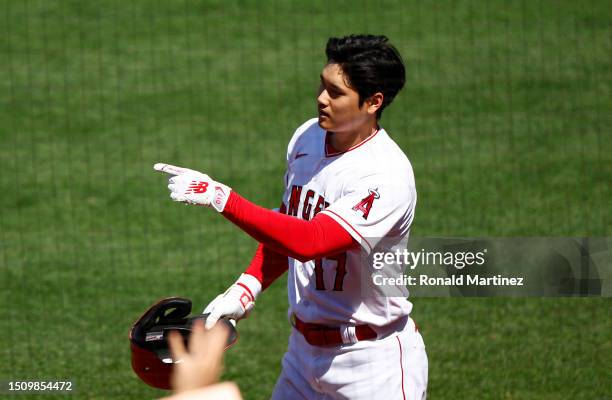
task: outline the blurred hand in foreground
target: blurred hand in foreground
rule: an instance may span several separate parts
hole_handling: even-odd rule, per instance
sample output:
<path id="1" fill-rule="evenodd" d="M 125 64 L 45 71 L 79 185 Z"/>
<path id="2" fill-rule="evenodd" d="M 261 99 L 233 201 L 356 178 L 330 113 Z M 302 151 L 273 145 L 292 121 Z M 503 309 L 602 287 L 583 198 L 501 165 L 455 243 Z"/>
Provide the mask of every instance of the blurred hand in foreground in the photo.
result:
<path id="1" fill-rule="evenodd" d="M 229 334 L 228 329 L 222 324 L 217 324 L 212 330 L 205 330 L 203 321 L 195 321 L 187 348 L 185 348 L 182 336 L 177 332 L 171 332 L 168 338 L 169 346 L 174 360 L 179 360 L 174 366 L 171 381 L 172 386 L 176 394 L 166 398 L 166 400 L 217 399 L 237 400 L 241 399 L 240 393 L 236 385 L 231 382 L 216 384 L 221 373 L 223 353 Z"/>

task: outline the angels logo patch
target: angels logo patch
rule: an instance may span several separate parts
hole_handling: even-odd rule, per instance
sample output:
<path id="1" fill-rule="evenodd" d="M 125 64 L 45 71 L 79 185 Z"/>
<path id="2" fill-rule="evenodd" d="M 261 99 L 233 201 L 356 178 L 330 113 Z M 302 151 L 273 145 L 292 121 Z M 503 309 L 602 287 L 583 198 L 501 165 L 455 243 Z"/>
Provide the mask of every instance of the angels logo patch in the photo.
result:
<path id="1" fill-rule="evenodd" d="M 373 204 L 376 198 L 377 199 L 381 197 L 376 189 L 368 189 L 369 195 L 364 198 L 352 208 L 352 210 L 361 212 L 363 213 L 363 217 L 366 221 L 368 217 Z"/>

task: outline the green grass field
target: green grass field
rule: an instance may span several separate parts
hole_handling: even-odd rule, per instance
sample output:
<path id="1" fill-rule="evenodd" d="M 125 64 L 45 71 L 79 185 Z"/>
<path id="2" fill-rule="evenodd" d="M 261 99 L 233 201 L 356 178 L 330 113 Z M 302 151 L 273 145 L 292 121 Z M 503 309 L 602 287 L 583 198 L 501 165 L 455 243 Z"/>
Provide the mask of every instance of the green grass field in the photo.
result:
<path id="1" fill-rule="evenodd" d="M 315 95 L 327 37 L 357 32 L 386 33 L 405 56 L 409 83 L 381 121 L 412 161 L 420 195 L 412 235 L 481 236 L 611 236 L 612 160 L 612 8 L 608 1 L 393 1 L 315 2 L 129 1 L 0 1 L 0 228 L 1 348 L 0 379 L 74 379 L 78 398 L 154 398 L 164 395 L 142 384 L 131 371 L 127 333 L 132 321 L 155 299 L 173 294 L 192 298 L 198 309 L 227 287 L 247 265 L 257 243 L 212 212 L 171 203 L 163 177 L 153 172 L 152 164 L 163 161 L 204 171 L 259 204 L 275 208 L 281 194 L 286 144 L 297 126 L 315 114 Z M 602 399 L 610 397 L 612 340 L 609 298 L 521 299 L 415 298 L 413 315 L 422 329 L 430 361 L 429 399 Z M 252 316 L 240 324 L 241 340 L 227 355 L 224 378 L 237 381 L 247 399 L 267 399 L 273 389 L 290 329 L 286 321 L 286 291 L 283 279 L 262 295 Z"/>

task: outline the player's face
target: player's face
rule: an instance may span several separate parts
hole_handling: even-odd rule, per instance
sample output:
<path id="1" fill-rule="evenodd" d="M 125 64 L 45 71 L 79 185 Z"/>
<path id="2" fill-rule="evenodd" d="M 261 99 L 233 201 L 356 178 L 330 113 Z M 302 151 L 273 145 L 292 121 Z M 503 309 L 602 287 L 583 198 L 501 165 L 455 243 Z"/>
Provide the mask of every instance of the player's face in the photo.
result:
<path id="1" fill-rule="evenodd" d="M 337 132 L 347 132 L 356 131 L 376 117 L 369 110 L 369 105 L 367 101 L 363 103 L 361 107 L 359 105 L 359 95 L 357 91 L 347 85 L 344 73 L 338 64 L 331 63 L 326 65 L 323 69 L 321 75 L 321 83 L 319 89 L 319 94 L 317 100 L 319 116 L 318 122 L 320 127 L 328 131 Z"/>

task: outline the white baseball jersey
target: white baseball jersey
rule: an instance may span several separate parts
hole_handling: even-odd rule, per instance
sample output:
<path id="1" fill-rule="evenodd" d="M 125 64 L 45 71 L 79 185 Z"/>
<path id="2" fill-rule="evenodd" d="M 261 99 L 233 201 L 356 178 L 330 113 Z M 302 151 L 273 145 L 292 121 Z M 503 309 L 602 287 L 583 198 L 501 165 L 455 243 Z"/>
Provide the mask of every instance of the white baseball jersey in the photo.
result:
<path id="1" fill-rule="evenodd" d="M 298 128 L 288 146 L 287 157 L 286 188 L 283 199 L 283 212 L 310 221 L 319 211 L 334 219 L 358 242 L 366 253 L 371 252 L 383 237 L 393 237 L 395 245 L 405 249 L 417 199 L 413 172 L 410 162 L 402 151 L 382 128 L 361 143 L 344 152 L 329 154 L 327 148 L 327 133 L 320 128 L 315 117 Z M 413 305 L 404 297 L 389 297 L 382 294 L 369 277 L 373 270 L 364 267 L 361 251 L 357 249 L 329 258 L 302 262 L 290 258 L 288 281 L 289 313 L 294 313 L 304 321 L 331 325 L 346 324 L 369 324 L 375 326 L 384 326 L 410 313 Z"/>

